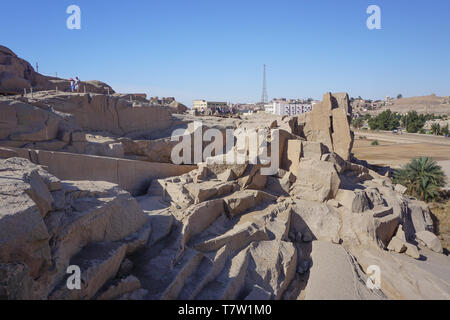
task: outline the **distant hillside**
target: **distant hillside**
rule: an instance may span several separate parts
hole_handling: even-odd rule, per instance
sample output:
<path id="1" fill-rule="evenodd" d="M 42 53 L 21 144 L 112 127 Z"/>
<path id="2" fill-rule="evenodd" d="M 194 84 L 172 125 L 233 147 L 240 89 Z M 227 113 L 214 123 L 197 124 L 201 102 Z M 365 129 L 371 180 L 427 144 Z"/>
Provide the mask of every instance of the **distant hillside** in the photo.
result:
<path id="1" fill-rule="evenodd" d="M 392 112 L 404 113 L 415 110 L 417 113 L 421 114 L 433 113 L 437 115 L 450 115 L 450 97 L 441 97 L 434 95 L 430 95 L 428 96 L 411 97 L 409 98 L 393 99 L 385 101 L 369 103 L 362 103 L 361 100 L 355 100 L 354 107 L 354 112 L 367 113 L 375 115 L 380 113 L 389 108 Z"/>

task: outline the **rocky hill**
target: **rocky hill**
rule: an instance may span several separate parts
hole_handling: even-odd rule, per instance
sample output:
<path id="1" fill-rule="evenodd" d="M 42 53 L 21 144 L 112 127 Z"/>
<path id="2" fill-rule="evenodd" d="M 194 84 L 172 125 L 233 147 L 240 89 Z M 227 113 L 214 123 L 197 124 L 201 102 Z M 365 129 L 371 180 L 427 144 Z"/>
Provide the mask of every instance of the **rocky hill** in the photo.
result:
<path id="1" fill-rule="evenodd" d="M 352 104 L 355 111 L 364 114 L 368 113 L 374 115 L 376 115 L 388 109 L 389 109 L 393 112 L 404 114 L 411 111 L 415 111 L 419 114 L 450 115 L 450 97 L 441 97 L 434 95 L 427 96 L 412 97 L 397 99 L 392 99 L 388 101 L 375 102 L 371 103 L 361 100 L 355 100 Z"/>
<path id="2" fill-rule="evenodd" d="M 87 93 L 73 94 L 51 90 L 23 96 L 0 97 L 0 299 L 241 299 L 254 300 L 279 299 L 450 299 L 450 261 L 434 231 L 432 216 L 426 204 L 404 195 L 406 188 L 392 183 L 389 168 L 373 166 L 352 156 L 354 136 L 350 129 L 351 109 L 348 95 L 327 93 L 311 112 L 297 117 L 280 117 L 261 115 L 230 119 L 173 114 L 161 106 L 154 106 L 145 101 L 131 101 L 129 96 Z M 190 165 L 173 163 L 171 155 L 177 143 L 171 139 L 173 131 L 182 128 L 184 138 L 193 140 L 212 128 L 222 137 L 228 129 L 236 130 L 232 141 L 250 129 L 269 132 L 267 149 L 261 144 L 256 144 L 257 150 L 265 149 L 271 155 L 279 154 L 279 168 L 266 176 L 267 163 L 251 161 L 251 142 L 215 150 L 214 155 Z M 69 285 L 73 267 L 80 269 L 80 288 L 74 288 Z M 380 284 L 371 278 L 373 268 L 381 271 Z M 203 140 L 193 147 L 205 151 L 209 144 Z M 226 163 L 225 158 L 242 158 L 242 162 Z M 194 121 L 202 121 L 203 127 L 197 128 Z"/>
<path id="3" fill-rule="evenodd" d="M 31 88 L 35 91 L 50 90 L 57 90 L 68 92 L 70 91 L 70 81 L 66 79 L 62 79 L 54 77 L 45 76 L 35 71 L 31 64 L 17 56 L 13 51 L 6 47 L 0 45 L 0 94 L 8 94 L 6 95 L 20 94 L 24 93 L 24 89 L 30 92 Z M 105 94 L 108 93 L 114 93 L 114 90 L 106 84 L 100 81 L 83 81 L 81 84 L 81 89 L 88 92 Z"/>

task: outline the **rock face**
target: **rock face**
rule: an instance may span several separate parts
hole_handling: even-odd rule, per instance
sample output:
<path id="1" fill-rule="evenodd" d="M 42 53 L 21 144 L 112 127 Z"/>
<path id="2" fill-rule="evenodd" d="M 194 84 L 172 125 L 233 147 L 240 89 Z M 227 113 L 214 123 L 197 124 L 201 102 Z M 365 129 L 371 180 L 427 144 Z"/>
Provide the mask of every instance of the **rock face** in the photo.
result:
<path id="1" fill-rule="evenodd" d="M 36 72 L 28 62 L 18 57 L 14 52 L 7 48 L 0 45 L 0 93 L 7 94 L 23 94 L 25 89 L 29 92 L 32 87 L 34 91 L 47 90 L 54 90 L 57 88 L 62 91 L 70 91 L 70 82 L 71 81 L 42 75 Z M 82 82 L 82 87 L 86 89 L 87 92 L 104 94 L 109 93 L 113 94 L 114 90 L 103 82 L 97 81 L 88 81 L 86 82 Z"/>
<path id="2" fill-rule="evenodd" d="M 145 105 L 139 106 L 119 97 L 98 94 L 56 93 L 52 90 L 33 94 L 33 98 L 1 98 L 0 107 L 7 117 L 1 124 L 2 139 L 8 138 L 14 141 L 25 141 L 32 142 L 47 141 L 56 139 L 67 142 L 82 142 L 87 140 L 78 140 L 73 136 L 73 132 L 85 130 L 106 131 L 116 135 L 123 135 L 135 132 L 151 132 L 168 128 L 172 123 L 171 113 L 165 107 Z"/>
<path id="3" fill-rule="evenodd" d="M 5 275 L 0 282 L 0 295 L 4 298 L 11 299 L 80 298 L 92 298 L 103 286 L 106 282 L 114 278 L 124 257 L 146 242 L 140 239 L 149 235 L 148 219 L 135 199 L 115 185 L 104 182 L 75 182 L 61 181 L 49 174 L 41 167 L 21 158 L 10 158 L 6 160 L 0 160 L 0 169 L 2 173 L 0 203 L 0 274 Z M 86 288 L 69 294 L 62 294 L 66 289 L 66 267 L 76 264 L 80 267 Z M 107 251 L 110 256 L 101 257 Z"/>
<path id="4" fill-rule="evenodd" d="M 340 178 L 333 163 L 323 161 L 311 160 L 303 160 L 300 161 L 294 193 L 305 199 L 323 202 L 327 200 L 335 198 L 340 186 Z"/>
<path id="5" fill-rule="evenodd" d="M 381 252 L 388 250 L 400 253 L 407 259 L 418 260 L 425 252 L 419 250 L 406 235 L 418 221 L 414 222 L 408 214 L 415 203 L 394 190 L 394 186 L 367 169 L 343 160 L 335 153 L 324 158 L 323 164 L 331 168 L 339 181 L 330 188 L 325 199 L 305 199 L 296 188 L 298 180 L 305 190 L 310 189 L 314 195 L 314 185 L 331 186 L 329 180 L 313 179 L 307 180 L 302 172 L 295 177 L 288 172 L 281 170 L 269 179 L 272 185 L 279 179 L 291 194 L 286 193 L 280 197 L 279 189 L 267 186 L 264 191 L 248 189 L 249 184 L 239 183 L 250 179 L 258 166 L 248 164 L 231 167 L 210 162 L 199 165 L 199 169 L 178 177 L 156 180 L 148 190 L 148 196 L 140 198 L 140 202 L 147 208 L 150 216 L 168 215 L 175 218 L 169 234 L 134 258 L 135 274 L 148 294 L 145 299 L 290 299 L 294 298 L 315 299 L 368 299 L 405 298 L 410 296 L 408 290 L 401 289 L 392 296 L 387 286 L 375 291 L 368 289 L 365 285 L 367 278 L 354 254 L 366 250 Z M 317 167 L 319 160 L 305 160 L 300 157 L 300 164 L 312 161 Z M 424 286 L 432 287 L 434 282 L 425 282 Z M 305 282 L 306 286 L 302 289 L 300 284 Z M 427 216 L 425 209 L 421 215 Z"/>
<path id="6" fill-rule="evenodd" d="M 421 231 L 416 233 L 416 239 L 423 244 L 432 250 L 438 253 L 442 253 L 443 251 L 442 246 L 439 239 L 438 240 L 437 236 L 432 233 L 428 231 Z"/>
<path id="7" fill-rule="evenodd" d="M 368 289 L 365 285 L 364 276 L 358 273 L 356 263 L 343 247 L 338 245 L 320 241 L 315 241 L 312 246 L 311 257 L 313 264 L 311 268 L 307 285 L 305 289 L 306 293 L 305 300 L 377 300 L 384 298 L 381 295 Z"/>
<path id="8" fill-rule="evenodd" d="M 350 157 L 353 140 L 349 125 L 351 110 L 347 94 L 325 94 L 322 102 L 315 105 L 312 112 L 292 119 L 262 115 L 246 119 L 199 118 L 171 113 L 184 112 L 183 107 L 175 103 L 168 107 L 152 105 L 144 99 L 121 95 L 44 91 L 25 97 L 0 97 L 0 145 L 8 147 L 0 149 L 0 167 L 0 298 L 13 299 L 302 299 L 449 299 L 450 265 L 434 232 L 430 211 L 425 205 L 404 195 L 405 190 L 373 167 Z M 204 133 L 195 129 L 194 120 L 203 120 L 206 128 L 214 128 L 223 137 L 228 129 L 279 129 L 279 144 L 271 133 L 269 149 L 278 145 L 280 168 L 270 176 L 264 175 L 265 164 L 251 164 L 249 143 L 227 151 L 246 157 L 243 163 L 223 164 L 221 150 L 216 150 L 213 156 L 194 166 L 175 166 L 168 163 L 176 143 L 169 140 L 173 129 L 184 129 L 191 138 Z M 46 85 L 66 85 L 58 79 L 42 79 L 30 66 L 4 47 L 0 47 L 0 90 L 16 92 L 25 86 L 44 89 Z M 381 287 L 374 291 L 365 285 L 369 275 L 368 266 L 378 265 L 382 271 Z M 72 267 L 80 268 L 80 287 L 76 291 L 66 284 L 73 282 Z M 135 198 L 116 184 L 125 187 L 139 197 Z M 199 145 L 204 151 L 206 145 L 203 140 Z M 97 83 L 99 90 L 109 89 Z"/>
<path id="9" fill-rule="evenodd" d="M 0 97 L 0 112 L 3 116 L 0 120 L 0 147 L 83 154 L 112 158 L 117 158 L 141 161 L 171 163 L 170 157 L 173 143 L 166 140 L 140 140 L 136 141 L 126 138 L 117 138 L 127 135 L 136 135 L 140 136 L 157 132 L 170 128 L 173 123 L 172 115 L 166 107 L 145 104 L 137 105 L 119 96 L 110 96 L 98 94 L 69 94 L 50 92 L 40 92 L 29 98 L 13 97 Z M 143 167 L 137 163 L 136 168 Z M 116 182 L 106 178 L 107 181 Z"/>
<path id="10" fill-rule="evenodd" d="M 353 146 L 354 134 L 350 131 L 351 110 L 349 98 L 346 93 L 340 93 L 334 94 L 328 93 L 323 96 L 323 101 L 313 106 L 313 111 L 297 117 L 297 134 L 304 137 L 309 141 L 322 143 L 331 151 L 333 151 L 346 160 L 350 160 L 350 152 Z"/>

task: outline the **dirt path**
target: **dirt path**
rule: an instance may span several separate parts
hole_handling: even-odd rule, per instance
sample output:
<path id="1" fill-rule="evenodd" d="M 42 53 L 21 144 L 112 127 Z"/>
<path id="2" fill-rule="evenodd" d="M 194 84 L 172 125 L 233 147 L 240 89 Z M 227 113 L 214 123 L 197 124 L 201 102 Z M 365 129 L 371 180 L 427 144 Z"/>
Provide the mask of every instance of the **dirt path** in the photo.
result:
<path id="1" fill-rule="evenodd" d="M 371 140 L 377 140 L 395 143 L 430 143 L 440 145 L 445 145 L 450 146 L 450 138 L 446 138 L 442 136 L 437 136 L 417 134 L 411 134 L 407 133 L 399 134 L 394 134 L 390 132 L 382 131 L 373 132 L 369 131 L 355 131 L 355 139 L 359 139 L 360 136 L 364 136 Z M 449 157 L 450 160 L 450 154 Z"/>

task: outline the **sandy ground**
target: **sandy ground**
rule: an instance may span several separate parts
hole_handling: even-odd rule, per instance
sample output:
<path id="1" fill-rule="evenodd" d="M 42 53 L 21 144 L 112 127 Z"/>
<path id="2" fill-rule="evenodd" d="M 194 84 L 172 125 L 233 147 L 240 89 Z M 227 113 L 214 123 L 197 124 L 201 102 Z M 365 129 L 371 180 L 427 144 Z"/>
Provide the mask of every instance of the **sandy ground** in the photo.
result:
<path id="1" fill-rule="evenodd" d="M 441 165 L 448 178 L 448 187 L 450 187 L 450 138 L 439 137 L 426 135 L 408 134 L 397 135 L 385 132 L 369 132 L 361 131 L 355 133 L 355 140 L 353 152 L 358 159 L 365 160 L 372 164 L 387 165 L 395 168 L 405 164 L 415 158 L 423 156 L 431 157 Z M 372 146 L 371 143 L 375 140 L 379 140 L 379 146 Z M 364 136 L 367 139 L 359 139 Z"/>

